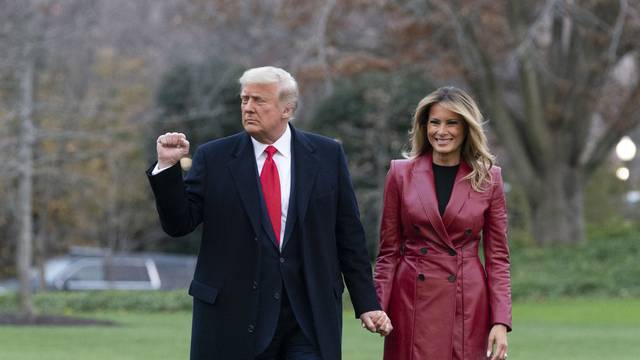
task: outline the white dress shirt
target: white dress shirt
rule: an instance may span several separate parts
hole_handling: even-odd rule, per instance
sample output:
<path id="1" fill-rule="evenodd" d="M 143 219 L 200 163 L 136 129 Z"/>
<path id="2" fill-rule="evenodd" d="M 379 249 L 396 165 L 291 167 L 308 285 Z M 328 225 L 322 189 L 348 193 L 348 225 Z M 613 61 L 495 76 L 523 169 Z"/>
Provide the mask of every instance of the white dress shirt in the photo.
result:
<path id="1" fill-rule="evenodd" d="M 281 196 L 281 219 L 280 242 L 280 249 L 282 249 L 288 209 L 291 185 L 291 161 L 292 157 L 291 148 L 291 132 L 288 125 L 285 131 L 279 139 L 271 145 L 275 147 L 277 151 L 273 156 L 278 172 L 280 182 Z M 261 143 L 251 137 L 258 170 L 260 175 L 267 156 L 265 149 L 270 145 Z"/>
<path id="2" fill-rule="evenodd" d="M 281 192 L 281 220 L 280 243 L 280 250 L 282 249 L 288 209 L 291 185 L 291 161 L 292 157 L 291 148 L 291 134 L 290 127 L 287 125 L 284 133 L 278 140 L 271 145 L 275 147 L 277 152 L 272 156 L 278 170 Z M 258 174 L 261 174 L 263 165 L 267 157 L 265 150 L 270 144 L 264 144 L 251 137 L 252 142 L 257 165 Z M 151 175 L 155 175 L 169 168 L 160 169 L 156 163 Z"/>

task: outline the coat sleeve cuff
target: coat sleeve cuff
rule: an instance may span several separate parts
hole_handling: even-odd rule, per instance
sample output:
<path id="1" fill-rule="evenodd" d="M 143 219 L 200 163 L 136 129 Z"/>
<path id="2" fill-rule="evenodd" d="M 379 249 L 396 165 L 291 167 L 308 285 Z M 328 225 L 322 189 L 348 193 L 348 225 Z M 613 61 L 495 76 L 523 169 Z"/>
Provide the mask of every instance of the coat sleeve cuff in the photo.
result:
<path id="1" fill-rule="evenodd" d="M 494 321 L 492 324 L 492 326 L 500 324 L 500 325 L 504 325 L 507 329 L 507 332 L 511 332 L 512 330 L 511 324 L 510 322 L 508 323 L 505 321 Z"/>

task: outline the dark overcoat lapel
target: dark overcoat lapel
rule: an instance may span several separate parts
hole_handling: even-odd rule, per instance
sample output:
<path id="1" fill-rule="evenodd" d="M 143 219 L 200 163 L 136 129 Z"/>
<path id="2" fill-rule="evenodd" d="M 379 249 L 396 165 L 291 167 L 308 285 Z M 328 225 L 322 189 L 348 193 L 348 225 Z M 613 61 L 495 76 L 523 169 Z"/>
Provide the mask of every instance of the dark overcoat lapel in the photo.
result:
<path id="1" fill-rule="evenodd" d="M 301 223 L 304 223 L 307 207 L 310 199 L 311 193 L 315 183 L 318 169 L 318 162 L 316 150 L 312 143 L 307 140 L 305 135 L 292 127 L 294 160 L 293 169 L 295 173 L 296 183 L 296 195 L 298 218 Z"/>
<path id="2" fill-rule="evenodd" d="M 305 135 L 291 126 L 292 136 L 292 158 L 290 203 L 283 243 L 283 248 L 289 239 L 296 221 L 304 222 L 307 207 L 315 181 L 318 169 L 317 164 L 318 160 L 314 145 L 306 139 Z M 229 163 L 229 168 L 246 212 L 256 233 L 258 233 L 263 222 L 264 204 L 258 178 L 257 166 L 254 152 L 249 134 L 240 137 L 232 154 L 234 159 Z M 271 226 L 265 226 L 266 232 L 275 244 L 275 238 Z"/>
<path id="3" fill-rule="evenodd" d="M 261 213 L 260 200 L 261 193 L 257 173 L 257 166 L 255 156 L 249 135 L 245 133 L 243 136 L 240 136 L 235 148 L 232 153 L 233 160 L 229 162 L 228 166 L 231 173 L 239 195 L 252 226 L 256 235 L 260 232 L 261 222 L 262 217 Z"/>

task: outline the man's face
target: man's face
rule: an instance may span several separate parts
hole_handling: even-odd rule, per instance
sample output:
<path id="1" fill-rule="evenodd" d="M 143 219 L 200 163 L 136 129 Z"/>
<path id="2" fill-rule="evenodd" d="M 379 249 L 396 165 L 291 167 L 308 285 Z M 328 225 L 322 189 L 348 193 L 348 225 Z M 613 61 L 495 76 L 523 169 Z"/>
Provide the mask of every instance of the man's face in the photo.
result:
<path id="1" fill-rule="evenodd" d="M 241 95 L 241 103 L 242 121 L 245 131 L 261 143 L 270 144 L 276 141 L 284 132 L 291 114 L 291 108 L 280 103 L 278 96 L 278 84 L 247 84 L 242 88 Z"/>

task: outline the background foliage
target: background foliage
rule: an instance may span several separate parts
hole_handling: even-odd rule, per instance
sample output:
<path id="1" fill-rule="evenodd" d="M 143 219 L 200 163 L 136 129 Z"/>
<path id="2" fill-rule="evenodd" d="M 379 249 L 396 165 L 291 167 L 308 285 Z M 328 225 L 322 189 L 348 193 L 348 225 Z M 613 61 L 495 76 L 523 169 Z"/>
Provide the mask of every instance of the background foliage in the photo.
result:
<path id="1" fill-rule="evenodd" d="M 487 131 L 507 183 L 514 277 L 514 298 L 584 295 L 636 296 L 638 288 L 629 285 L 640 266 L 630 260 L 637 251 L 639 208 L 624 199 L 629 192 L 640 189 L 640 156 L 628 162 L 618 161 L 610 150 L 623 133 L 639 141 L 640 88 L 638 38 L 640 31 L 639 0 L 610 1 L 400 1 L 354 0 L 339 1 L 175 0 L 137 1 L 25 0 L 0 2 L 0 49 L 0 162 L 0 278 L 16 276 L 18 244 L 34 244 L 22 273 L 40 268 L 47 258 L 67 252 L 71 246 L 99 246 L 115 251 L 146 250 L 197 253 L 199 234 L 173 240 L 161 231 L 144 171 L 154 162 L 156 136 L 166 131 L 186 131 L 193 147 L 240 130 L 237 77 L 245 68 L 270 64 L 287 68 L 299 82 L 302 94 L 294 125 L 341 140 L 346 150 L 372 258 L 376 252 L 382 186 L 390 159 L 399 158 L 406 147 L 411 115 L 419 99 L 438 86 L 454 85 L 473 91 L 487 117 Z M 619 182 L 612 174 L 622 164 L 632 171 L 628 182 Z M 588 240 L 580 243 L 585 228 Z"/>

